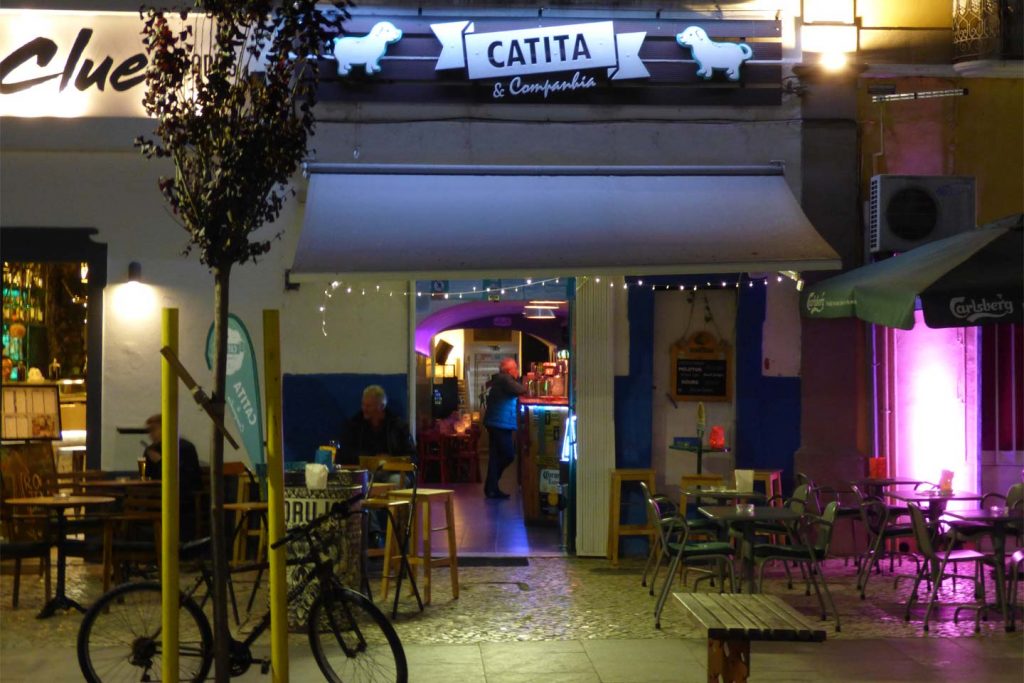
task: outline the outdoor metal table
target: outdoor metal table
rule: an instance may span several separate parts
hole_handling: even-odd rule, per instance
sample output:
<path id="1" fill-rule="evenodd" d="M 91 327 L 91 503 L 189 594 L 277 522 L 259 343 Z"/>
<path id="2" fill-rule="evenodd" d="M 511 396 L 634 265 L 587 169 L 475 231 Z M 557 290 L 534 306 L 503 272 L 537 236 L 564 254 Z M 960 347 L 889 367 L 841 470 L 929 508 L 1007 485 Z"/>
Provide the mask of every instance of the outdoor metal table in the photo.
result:
<path id="1" fill-rule="evenodd" d="M 696 487 L 692 487 L 687 489 L 683 492 L 687 497 L 704 498 L 712 498 L 718 501 L 727 501 L 731 500 L 740 501 L 765 501 L 765 494 L 755 491 L 742 491 L 734 489 L 702 488 Z"/>
<path id="2" fill-rule="evenodd" d="M 735 506 L 704 506 L 698 508 L 700 513 L 711 519 L 740 527 L 743 535 L 743 542 L 744 546 L 741 553 L 747 578 L 748 592 L 752 594 L 756 592 L 754 559 L 752 549 L 754 544 L 755 528 L 757 522 L 780 522 L 785 524 L 796 522 L 801 517 L 801 513 L 786 507 L 779 508 L 763 506 L 754 507 L 751 512 L 738 512 Z"/>
<path id="3" fill-rule="evenodd" d="M 977 509 L 947 512 L 943 520 L 955 529 L 969 525 L 974 530 L 979 524 L 984 526 L 992 538 L 995 567 L 997 601 L 1002 613 L 1006 631 L 1013 631 L 1014 627 L 1008 619 L 1008 604 L 1013 596 L 1005 596 L 1005 541 L 1008 529 L 1015 524 L 1019 529 L 1024 523 L 1024 510 L 1003 510 L 994 512 L 990 509 Z"/>
<path id="4" fill-rule="evenodd" d="M 923 484 L 929 484 L 929 482 L 909 478 L 895 477 L 887 478 L 865 478 L 857 480 L 853 480 L 851 483 L 863 488 L 865 493 L 869 495 L 879 496 L 883 495 L 883 489 L 902 486 L 917 486 Z"/>
<path id="5" fill-rule="evenodd" d="M 891 498 L 905 502 L 912 502 L 922 506 L 923 511 L 930 522 L 936 522 L 942 515 L 949 501 L 982 501 L 983 495 L 978 493 L 962 491 L 953 491 L 945 492 L 935 489 L 929 489 L 921 491 L 891 491 L 885 494 Z"/>
<path id="6" fill-rule="evenodd" d="M 9 506 L 42 507 L 54 512 L 57 519 L 58 532 L 56 544 L 58 550 L 57 569 L 57 583 L 55 595 L 43 608 L 36 618 L 49 618 L 59 609 L 76 609 L 81 612 L 85 612 L 85 608 L 74 600 L 66 596 L 65 589 L 66 558 L 65 551 L 66 521 L 65 510 L 69 508 L 90 505 L 109 504 L 115 502 L 115 498 L 108 496 L 40 496 L 24 498 L 10 498 L 5 501 Z"/>

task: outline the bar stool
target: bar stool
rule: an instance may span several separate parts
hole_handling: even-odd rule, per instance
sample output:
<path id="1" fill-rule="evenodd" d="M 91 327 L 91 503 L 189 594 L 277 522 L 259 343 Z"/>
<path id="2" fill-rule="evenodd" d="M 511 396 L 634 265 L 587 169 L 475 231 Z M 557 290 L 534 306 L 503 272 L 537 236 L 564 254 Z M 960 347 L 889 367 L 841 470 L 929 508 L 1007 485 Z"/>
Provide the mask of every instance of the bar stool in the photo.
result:
<path id="1" fill-rule="evenodd" d="M 779 469 L 755 469 L 754 474 L 753 481 L 762 483 L 765 489 L 766 498 L 773 507 L 783 507 L 782 474 L 783 470 Z"/>
<path id="2" fill-rule="evenodd" d="M 393 499 L 377 497 L 365 499 L 362 505 L 363 510 L 384 510 L 387 521 L 384 548 L 369 548 L 366 553 L 367 557 L 383 557 L 381 584 L 382 601 L 388 598 L 391 579 L 396 581 L 394 601 L 392 611 L 392 619 L 396 618 L 401 589 L 401 581 L 407 577 L 410 582 L 410 588 L 417 601 L 418 606 L 421 612 L 424 606 L 409 564 L 408 553 L 409 525 L 412 521 L 411 516 L 411 499 Z M 369 581 L 366 577 L 366 588 L 369 595 Z M 396 562 L 398 566 L 396 573 L 395 568 Z M 405 520 L 403 525 L 399 519 Z"/>
<path id="3" fill-rule="evenodd" d="M 650 543 L 654 542 L 657 531 L 651 526 L 646 514 L 644 524 L 622 524 L 621 519 L 622 495 L 622 486 L 624 482 L 644 482 L 652 493 L 655 491 L 655 473 L 653 469 L 616 469 L 611 471 L 610 517 L 608 530 L 608 557 L 611 562 L 612 566 L 618 566 L 619 556 L 619 540 L 621 536 L 646 535 Z M 646 498 L 643 502 L 646 512 Z"/>
<path id="4" fill-rule="evenodd" d="M 454 599 L 459 598 L 458 570 L 454 510 L 454 490 L 444 489 L 419 488 L 417 489 L 401 489 L 390 491 L 389 497 L 395 499 L 409 499 L 415 495 L 415 508 L 412 512 L 410 522 L 415 530 L 415 541 L 409 555 L 409 564 L 421 565 L 423 573 L 423 604 L 431 604 L 431 571 L 434 566 L 450 566 L 452 593 Z M 447 531 L 447 540 L 448 550 L 447 557 L 433 557 L 431 549 L 431 534 L 438 531 Z M 444 526 L 432 527 L 432 503 L 436 501 L 443 501 L 445 510 L 446 522 Z"/>

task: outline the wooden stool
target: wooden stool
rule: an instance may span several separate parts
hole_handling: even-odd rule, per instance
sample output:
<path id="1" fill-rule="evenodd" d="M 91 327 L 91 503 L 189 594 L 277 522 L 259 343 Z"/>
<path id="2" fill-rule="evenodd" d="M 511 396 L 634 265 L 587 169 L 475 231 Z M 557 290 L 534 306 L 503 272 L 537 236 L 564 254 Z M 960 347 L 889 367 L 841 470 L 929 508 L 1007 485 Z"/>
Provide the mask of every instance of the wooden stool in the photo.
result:
<path id="1" fill-rule="evenodd" d="M 454 509 L 454 490 L 444 489 L 419 488 L 415 490 L 417 509 L 412 511 L 410 522 L 416 531 L 414 544 L 410 550 L 409 562 L 413 565 L 421 565 L 423 574 L 423 604 L 431 604 L 431 571 L 434 566 L 450 566 L 452 593 L 454 599 L 459 598 L 458 569 Z M 447 531 L 448 557 L 433 557 L 431 547 L 431 533 L 438 531 Z M 446 521 L 444 526 L 432 528 L 431 505 L 435 501 L 444 501 Z M 412 497 L 414 489 L 398 489 L 390 492 L 388 497 L 400 499 Z"/>
<path id="2" fill-rule="evenodd" d="M 771 505 L 775 507 L 782 507 L 784 502 L 782 498 L 783 493 L 782 488 L 782 469 L 754 469 L 753 482 L 760 482 L 764 485 L 766 498 L 771 500 Z"/>
<path id="3" fill-rule="evenodd" d="M 621 491 L 623 482 L 645 482 L 653 495 L 655 491 L 655 473 L 653 469 L 616 469 L 611 471 L 610 517 L 608 531 L 608 556 L 613 566 L 618 566 L 619 540 L 621 536 L 638 535 L 646 535 L 653 544 L 657 531 L 647 522 L 646 507 L 645 501 L 645 522 L 641 524 L 621 524 L 621 512 L 622 498 Z"/>
<path id="4" fill-rule="evenodd" d="M 367 557 L 384 557 L 384 563 L 381 569 L 381 599 L 386 600 L 391 587 L 391 580 L 398 580 L 398 574 L 402 569 L 402 561 L 406 562 L 406 568 L 409 569 L 409 558 L 402 546 L 402 527 L 411 521 L 409 500 L 378 498 L 369 498 L 362 502 L 362 510 L 385 510 L 387 518 L 387 530 L 385 535 L 383 548 L 368 548 Z M 408 575 L 410 582 L 410 591 L 415 595 L 422 611 L 423 607 L 419 592 L 416 588 L 416 582 L 412 575 Z M 400 582 L 395 588 L 395 602 L 391 617 L 396 617 L 398 609 L 398 593 L 401 588 Z M 400 517 L 405 523 L 397 521 Z"/>
<path id="5" fill-rule="evenodd" d="M 237 517 L 237 523 L 233 534 L 234 548 L 233 564 L 238 564 L 246 562 L 247 540 L 252 536 L 258 536 L 256 561 L 260 562 L 265 560 L 267 537 L 267 523 L 268 503 L 257 501 L 246 501 L 248 502 L 224 503 L 224 510 L 234 513 Z M 258 524 L 256 529 L 251 528 L 251 517 L 257 517 Z"/>

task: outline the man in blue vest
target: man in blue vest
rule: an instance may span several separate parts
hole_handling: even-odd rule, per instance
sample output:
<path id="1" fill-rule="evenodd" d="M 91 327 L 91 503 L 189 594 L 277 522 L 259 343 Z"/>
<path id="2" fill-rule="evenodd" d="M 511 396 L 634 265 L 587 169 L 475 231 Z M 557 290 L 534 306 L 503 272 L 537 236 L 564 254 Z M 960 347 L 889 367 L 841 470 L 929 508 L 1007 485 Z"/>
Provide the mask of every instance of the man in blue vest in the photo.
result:
<path id="1" fill-rule="evenodd" d="M 515 460 L 515 434 L 517 426 L 517 409 L 518 397 L 527 393 L 527 387 L 520 383 L 517 363 L 515 359 L 508 357 L 501 361 L 499 372 L 493 375 L 489 383 L 484 421 L 489 437 L 489 453 L 487 473 L 484 489 L 485 497 L 493 499 L 507 499 L 510 495 L 499 490 L 499 482 L 505 468 Z"/>

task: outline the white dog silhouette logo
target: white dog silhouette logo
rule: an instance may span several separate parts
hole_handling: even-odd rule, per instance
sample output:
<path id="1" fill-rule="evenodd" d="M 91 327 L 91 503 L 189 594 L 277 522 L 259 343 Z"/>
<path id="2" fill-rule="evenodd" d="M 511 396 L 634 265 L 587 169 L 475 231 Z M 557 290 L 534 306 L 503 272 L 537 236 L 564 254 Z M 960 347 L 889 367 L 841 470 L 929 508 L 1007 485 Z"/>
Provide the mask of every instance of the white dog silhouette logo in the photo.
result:
<path id="1" fill-rule="evenodd" d="M 689 47 L 698 66 L 696 74 L 709 81 L 712 77 L 714 69 L 725 70 L 729 79 L 734 81 L 739 80 L 739 73 L 742 63 L 752 57 L 752 50 L 746 43 L 715 42 L 711 40 L 705 30 L 698 26 L 690 26 L 676 36 L 677 43 L 683 47 Z"/>
<path id="2" fill-rule="evenodd" d="M 335 38 L 333 52 L 338 64 L 338 76 L 347 76 L 354 65 L 363 65 L 367 76 L 381 71 L 380 60 L 386 53 L 389 45 L 396 43 L 403 37 L 403 32 L 390 22 L 383 21 L 374 25 L 369 33 L 364 36 L 348 36 Z"/>

